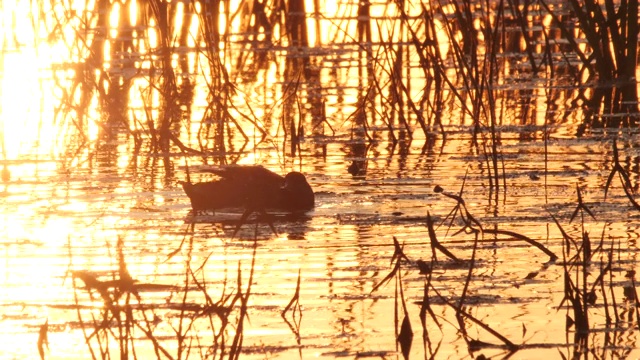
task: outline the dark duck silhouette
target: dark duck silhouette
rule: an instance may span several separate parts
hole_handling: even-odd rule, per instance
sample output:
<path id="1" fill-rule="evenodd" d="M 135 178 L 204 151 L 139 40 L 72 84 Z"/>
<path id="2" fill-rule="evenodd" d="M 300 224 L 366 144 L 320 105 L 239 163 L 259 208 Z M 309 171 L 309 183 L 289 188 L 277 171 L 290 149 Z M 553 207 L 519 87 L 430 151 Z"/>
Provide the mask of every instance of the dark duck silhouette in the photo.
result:
<path id="1" fill-rule="evenodd" d="M 243 220 L 254 212 L 264 213 L 268 210 L 282 211 L 290 213 L 301 213 L 310 210 L 314 207 L 314 194 L 304 175 L 298 172 L 291 172 L 283 177 L 261 166 L 247 166 L 231 165 L 204 170 L 220 176 L 217 180 L 199 183 L 181 182 L 182 187 L 189 198 L 194 212 L 231 208 L 244 208 Z"/>

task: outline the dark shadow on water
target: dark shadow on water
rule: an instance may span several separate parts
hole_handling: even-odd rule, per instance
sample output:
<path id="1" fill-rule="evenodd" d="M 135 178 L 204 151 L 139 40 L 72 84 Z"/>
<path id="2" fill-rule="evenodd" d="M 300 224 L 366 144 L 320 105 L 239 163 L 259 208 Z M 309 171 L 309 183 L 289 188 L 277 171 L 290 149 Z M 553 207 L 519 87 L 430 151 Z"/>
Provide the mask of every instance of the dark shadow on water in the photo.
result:
<path id="1" fill-rule="evenodd" d="M 190 211 L 184 219 L 185 224 L 190 224 L 195 226 L 196 233 L 199 225 L 204 225 L 213 226 L 220 231 L 220 237 L 234 238 L 234 232 L 239 239 L 255 240 L 256 236 L 260 239 L 266 240 L 279 235 L 285 235 L 292 240 L 297 240 L 304 239 L 306 233 L 309 229 L 309 222 L 313 218 L 312 214 L 268 213 L 266 215 L 254 214 L 241 223 L 240 222 L 243 213 L 241 209 L 229 209 L 228 212 L 198 212 Z M 275 234 L 270 228 L 271 224 L 278 234 Z"/>

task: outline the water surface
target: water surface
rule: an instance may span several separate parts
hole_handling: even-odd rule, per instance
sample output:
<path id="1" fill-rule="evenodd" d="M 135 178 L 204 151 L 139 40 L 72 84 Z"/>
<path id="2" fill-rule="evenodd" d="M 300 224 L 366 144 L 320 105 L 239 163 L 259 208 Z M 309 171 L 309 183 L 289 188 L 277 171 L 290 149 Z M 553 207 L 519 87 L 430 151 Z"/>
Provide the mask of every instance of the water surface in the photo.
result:
<path id="1" fill-rule="evenodd" d="M 357 25 L 357 18 L 342 19 L 339 12 L 325 19 L 336 44 L 324 38 L 303 47 L 309 52 L 294 53 L 283 38 L 266 51 L 272 62 L 261 68 L 256 57 L 228 83 L 218 84 L 221 71 L 200 47 L 176 47 L 174 61 L 184 60 L 188 66 L 171 65 L 177 79 L 174 96 L 165 98 L 167 73 L 155 73 L 151 65 L 163 60 L 152 52 L 116 51 L 97 66 L 75 51 L 56 52 L 57 37 L 21 46 L 3 41 L 1 86 L 2 166 L 10 172 L 0 187 L 0 243 L 3 247 L 0 328 L 3 359 L 38 358 L 38 337 L 46 322 L 48 343 L 43 352 L 49 359 L 124 358 L 227 358 L 236 334 L 242 333 L 242 358 L 403 358 L 398 339 L 406 310 L 413 334 L 410 358 L 461 358 L 509 355 L 503 341 L 486 330 L 487 326 L 520 348 L 514 355 L 521 358 L 576 357 L 589 351 L 597 357 L 638 357 L 635 276 L 638 260 L 638 214 L 615 174 L 605 196 L 606 184 L 615 164 L 614 145 L 621 170 L 628 175 L 633 199 L 638 186 L 638 133 L 633 127 L 600 129 L 590 121 L 584 98 L 593 95 L 588 84 L 577 84 L 566 75 L 533 74 L 526 59 L 516 54 L 500 58 L 501 71 L 480 98 L 486 106 L 471 117 L 477 97 L 461 77 L 452 48 L 442 48 L 445 74 L 458 84 L 434 85 L 436 71 L 422 72 L 415 49 L 407 48 L 403 75 L 394 77 L 388 67 L 396 53 L 383 40 L 358 43 L 343 30 Z M 279 173 L 303 171 L 316 193 L 316 208 L 300 218 L 277 217 L 274 233 L 265 222 L 250 221 L 232 238 L 240 214 L 227 212 L 195 218 L 178 181 L 208 181 L 212 176 L 199 170 L 220 163 L 259 164 Z M 126 334 L 124 315 L 105 304 L 98 291 L 85 287 L 87 273 L 104 282 L 131 277 L 137 286 L 118 300 L 124 309 L 131 304 L 133 332 Z M 566 320 L 577 317 L 566 298 L 566 270 L 578 287 L 595 286 L 596 301 L 589 308 L 589 331 L 586 342 Z M 568 255 L 584 250 L 581 234 L 588 233 L 594 255 L 586 267 L 563 257 L 563 235 L 553 217 L 568 236 L 578 239 Z M 450 222 L 457 201 L 433 190 L 439 185 L 449 195 L 459 195 L 485 232 L 477 238 L 458 216 Z M 432 262 L 432 250 L 426 216 L 433 218 L 437 239 L 463 263 L 456 263 L 438 251 L 429 281 L 417 261 Z M 237 28 L 221 58 L 228 60 L 255 43 L 240 41 Z M 308 56 L 318 77 L 290 73 Z M 471 316 L 458 323 L 455 308 L 445 303 L 459 301 L 466 287 L 463 310 Z M 210 305 L 219 301 L 228 312 L 226 329 Z M 601 287 L 593 285 L 610 255 L 612 264 Z M 432 314 L 420 321 L 427 283 Z M 393 272 L 397 259 L 394 237 L 406 256 L 397 272 Z M 152 26 L 133 37 L 139 41 L 158 35 Z M 557 260 L 518 237 L 526 236 L 557 256 Z M 391 96 L 394 84 L 400 77 L 407 93 Z M 396 12 L 385 19 L 400 27 L 406 19 Z M 578 188 L 586 210 L 572 220 L 578 201 Z M 121 45 L 130 38 L 113 36 L 105 43 Z M 363 55 L 368 45 L 376 49 L 377 59 Z M 298 291 L 298 305 L 282 314 Z M 472 339 L 492 344 L 474 350 Z M 90 75 L 91 81 L 76 83 L 78 74 Z M 168 117 L 170 138 L 160 132 Z M 517 236 L 495 235 L 498 230 L 515 232 Z M 564 58 L 562 50 L 554 49 L 553 58 Z M 114 82 L 100 86 L 100 75 Z M 72 17 L 62 28 L 77 26 Z M 231 300 L 239 293 L 247 303 Z M 30 67 L 38 71 L 12 71 Z"/>

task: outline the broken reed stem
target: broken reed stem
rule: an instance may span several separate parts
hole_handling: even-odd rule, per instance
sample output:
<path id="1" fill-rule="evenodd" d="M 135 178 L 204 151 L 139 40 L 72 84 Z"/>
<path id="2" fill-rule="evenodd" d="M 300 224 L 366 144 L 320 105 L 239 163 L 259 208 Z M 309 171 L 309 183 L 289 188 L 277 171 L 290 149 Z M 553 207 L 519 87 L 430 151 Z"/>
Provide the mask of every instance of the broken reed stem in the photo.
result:
<path id="1" fill-rule="evenodd" d="M 554 261 L 559 257 L 540 243 L 528 237 L 512 231 L 493 229 L 485 229 L 481 224 L 467 209 L 464 199 L 459 195 L 450 194 L 444 191 L 443 187 L 436 186 L 433 192 L 440 193 L 456 201 L 456 205 L 452 213 L 455 211 L 457 214 L 457 209 L 460 209 L 461 218 L 466 228 L 477 234 L 478 233 L 484 233 L 498 235 L 504 235 L 524 241 L 540 250 L 550 257 L 550 261 Z M 450 220 L 453 222 L 455 216 Z"/>
<path id="2" fill-rule="evenodd" d="M 234 360 L 239 359 L 241 352 L 244 336 L 243 329 L 244 331 L 244 319 L 247 317 L 249 296 L 251 292 L 251 287 L 253 283 L 253 280 L 258 242 L 257 239 L 254 243 L 252 258 L 249 276 L 246 287 L 246 292 L 242 294 L 242 285 L 240 263 L 238 269 L 238 287 L 237 294 L 233 302 L 234 304 L 238 299 L 240 303 L 239 317 L 236 324 L 236 332 L 229 351 L 229 359 Z"/>
<path id="3" fill-rule="evenodd" d="M 463 334 L 466 340 L 468 337 L 463 319 L 461 315 L 462 308 L 463 308 L 467 293 L 472 277 L 474 268 L 478 245 L 479 237 L 483 235 L 482 228 L 480 232 L 474 232 L 474 238 L 472 250 L 467 274 L 459 300 L 457 306 L 455 307 L 456 313 L 456 318 L 458 319 L 459 329 Z"/>
<path id="4" fill-rule="evenodd" d="M 72 284 L 74 301 L 74 306 L 76 310 L 76 315 L 86 344 L 93 360 L 97 359 L 96 355 L 93 349 L 90 345 L 90 337 L 87 333 L 87 329 L 84 322 L 81 310 L 80 302 L 78 292 L 78 287 L 76 283 L 76 277 L 72 275 L 73 263 L 73 255 L 70 236 L 68 236 L 67 243 L 67 253 L 69 264 L 68 262 L 67 276 L 70 276 Z M 99 342 L 99 336 L 98 339 Z"/>
<path id="5" fill-rule="evenodd" d="M 608 177 L 605 185 L 604 200 L 606 201 L 608 190 L 611 184 L 611 182 L 616 173 L 619 175 L 624 192 L 628 199 L 632 205 L 636 210 L 640 210 L 640 204 L 637 203 L 633 196 L 632 192 L 633 186 L 632 188 L 631 182 L 627 173 L 620 163 L 619 158 L 616 139 L 614 139 L 612 144 L 613 150 L 613 166 L 611 171 Z"/>

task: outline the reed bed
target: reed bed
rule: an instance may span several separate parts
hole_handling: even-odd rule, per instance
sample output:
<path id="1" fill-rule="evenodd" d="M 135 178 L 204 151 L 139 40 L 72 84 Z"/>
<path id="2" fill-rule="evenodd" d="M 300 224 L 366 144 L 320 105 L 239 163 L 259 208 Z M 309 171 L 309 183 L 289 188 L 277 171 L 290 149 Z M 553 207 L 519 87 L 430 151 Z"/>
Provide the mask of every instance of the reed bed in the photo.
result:
<path id="1" fill-rule="evenodd" d="M 154 1 L 137 4 L 136 11 L 112 1 L 98 1 L 94 10 L 77 11 L 69 5 L 55 8 L 57 16 L 47 17 L 49 4 L 39 3 L 40 12 L 52 27 L 50 39 L 60 39 L 60 31 L 74 31 L 78 40 L 66 43 L 73 60 L 53 67 L 61 99 L 55 117 L 75 140 L 63 156 L 68 167 L 89 160 L 105 148 L 104 144 L 123 135 L 131 140 L 130 152 L 139 155 L 142 148 L 161 159 L 167 176 L 172 176 L 172 156 L 195 157 L 198 162 L 221 164 L 234 163 L 257 148 L 272 147 L 285 159 L 302 161 L 302 155 L 315 145 L 304 139 L 327 139 L 348 135 L 352 142 L 370 143 L 382 139 L 389 140 L 394 150 L 398 142 L 409 143 L 416 137 L 432 139 L 436 136 L 446 139 L 448 126 L 466 126 L 473 135 L 473 151 L 485 157 L 491 198 L 496 205 L 507 196 L 506 167 L 502 149 L 502 128 L 508 124 L 533 125 L 546 124 L 545 137 L 558 121 L 566 121 L 580 109 L 578 136 L 596 128 L 616 129 L 636 124 L 638 100 L 635 78 L 637 51 L 637 5 L 572 1 L 568 4 L 539 1 L 443 1 L 431 4 L 408 2 L 379 3 L 361 2 L 347 3 L 337 13 L 325 14 L 326 8 L 296 0 L 284 3 L 224 2 L 169 3 Z M 345 95 L 354 96 L 346 118 L 327 117 L 327 109 L 342 103 Z M 547 86 L 543 100 L 533 89 L 520 89 L 517 83 L 538 78 L 544 78 Z M 553 115 L 559 100 L 567 104 L 562 120 Z M 573 89 L 558 90 L 558 77 L 573 82 Z M 445 109 L 456 109 L 454 117 L 441 118 Z M 516 108 L 515 118 L 505 118 L 510 108 Z M 118 17 L 116 26 L 108 18 Z"/>
<path id="2" fill-rule="evenodd" d="M 208 260 L 198 264 L 193 264 L 190 255 L 192 248 L 190 243 L 185 250 L 185 262 L 184 284 L 176 285 L 137 282 L 127 270 L 127 262 L 123 253 L 124 241 L 119 238 L 116 245 L 117 268 L 110 274 L 103 274 L 87 269 L 77 269 L 70 273 L 74 286 L 75 305 L 78 320 L 92 359 L 105 359 L 116 357 L 123 359 L 136 359 L 145 354 L 155 354 L 158 358 L 175 359 L 197 358 L 204 359 L 238 359 L 242 351 L 243 335 L 243 324 L 247 316 L 255 263 L 255 246 L 251 266 L 245 283 L 240 263 L 235 279 L 225 279 L 220 288 L 212 289 L 203 270 Z M 39 352 L 44 359 L 43 344 L 47 343 L 46 324 L 41 327 L 38 345 Z M 148 293 L 167 293 L 166 301 L 160 304 L 149 299 Z M 73 268 L 73 246 L 69 244 L 69 262 Z M 173 333 L 172 340 L 167 340 L 166 333 Z M 169 256 L 177 255 L 180 248 Z M 216 293 L 219 298 L 214 298 L 211 293 Z"/>
<path id="3" fill-rule="evenodd" d="M 633 2 L 618 6 L 612 1 L 559 4 L 547 2 L 491 1 L 480 4 L 466 0 L 427 4 L 410 2 L 346 4 L 341 13 L 323 14 L 323 6 L 307 9 L 302 1 L 229 4 L 225 2 L 166 3 L 155 1 L 137 4 L 136 13 L 116 2 L 98 1 L 94 10 L 77 11 L 69 5 L 55 9 L 57 16 L 48 18 L 48 4 L 38 4 L 51 29 L 51 39 L 60 39 L 60 31 L 74 31 L 78 40 L 66 43 L 75 60 L 59 65 L 55 73 L 62 94 L 57 117 L 90 143 L 88 126 L 93 120 L 101 124 L 102 134 L 125 132 L 138 144 L 145 140 L 153 153 L 169 153 L 173 147 L 189 155 L 211 155 L 222 163 L 233 139 L 258 144 L 276 135 L 274 130 L 283 129 L 292 145 L 283 148 L 290 156 L 301 138 L 338 125 L 323 115 L 327 96 L 351 84 L 330 84 L 331 73 L 357 71 L 358 102 L 353 114 L 363 110 L 371 123 L 363 141 L 374 139 L 370 132 L 382 123 L 393 141 L 412 138 L 417 131 L 426 136 L 435 131 L 444 132 L 441 115 L 445 102 L 461 109 L 458 124 L 471 124 L 481 152 L 485 150 L 496 190 L 500 183 L 500 133 L 507 99 L 528 98 L 522 90 L 505 86 L 514 81 L 541 75 L 553 83 L 560 70 L 572 74 L 577 92 L 565 96 L 588 110 L 583 122 L 584 128 L 631 126 L 638 112 L 635 76 L 637 52 L 637 5 Z M 276 97 L 261 104 L 246 100 L 250 83 L 276 92 Z M 209 105 L 195 117 L 193 103 L 203 97 Z M 523 121 L 528 121 L 530 106 L 525 100 L 520 106 Z M 254 110 L 257 105 L 272 110 L 259 116 Z M 332 67 L 354 58 L 356 66 Z M 94 120 L 96 109 L 107 116 Z M 108 20 L 117 13 L 117 26 Z M 307 29 L 310 19 L 316 24 Z"/>
<path id="4" fill-rule="evenodd" d="M 543 244 L 516 232 L 499 229 L 499 225 L 487 226 L 476 219 L 465 206 L 463 190 L 453 195 L 437 185 L 435 192 L 455 201 L 455 205 L 449 213 L 439 219 L 437 224 L 428 212 L 426 218 L 431 254 L 426 260 L 422 251 L 420 258 L 414 258 L 415 251 L 408 249 L 393 238 L 394 251 L 391 260 L 391 271 L 373 289 L 373 293 L 394 279 L 396 297 L 395 322 L 397 343 L 404 357 L 408 359 L 411 348 L 414 344 L 414 333 L 403 288 L 408 282 L 402 279 L 417 271 L 423 278 L 424 285 L 423 298 L 416 304 L 420 307 L 419 316 L 422 333 L 421 339 L 425 358 L 437 358 L 440 344 L 449 340 L 434 338 L 434 329 L 438 329 L 440 334 L 460 334 L 466 342 L 470 357 L 485 358 L 483 352 L 489 349 L 503 349 L 505 357 L 517 356 L 517 351 L 545 348 L 549 345 L 526 342 L 518 343 L 511 339 L 516 333 L 504 334 L 474 315 L 474 307 L 482 306 L 484 302 L 469 294 L 482 280 L 475 277 L 482 259 L 477 258 L 479 247 L 488 245 L 487 238 L 508 243 L 523 241 L 550 257 L 540 269 L 531 271 L 522 281 L 532 280 L 555 267 L 561 267 L 564 275 L 564 296 L 556 308 L 565 312 L 567 348 L 561 355 L 565 359 L 592 355 L 602 357 L 619 356 L 630 352 L 618 343 L 619 336 L 640 330 L 640 309 L 635 286 L 635 272 L 620 256 L 621 250 L 617 241 L 607 235 L 607 223 L 602 224 L 602 229 L 595 240 L 590 233 L 598 223 L 595 211 L 583 201 L 580 187 L 576 186 L 577 205 L 566 222 L 578 222 L 578 231 L 567 231 L 556 215 L 549 214 L 562 238 L 562 254 L 560 258 Z M 455 254 L 446 245 L 447 241 L 462 236 L 469 237 L 470 249 L 467 259 Z M 458 293 L 445 292 L 451 285 L 444 286 L 438 278 L 453 279 L 442 275 L 449 271 L 467 271 L 466 277 L 459 278 Z M 623 186 L 626 187 L 627 172 L 614 165 L 619 161 L 614 143 L 613 164 L 610 179 L 619 171 Z M 436 307 L 450 309 L 457 321 L 451 323 L 442 311 L 434 311 Z M 602 331 L 614 335 L 604 337 L 604 344 L 593 340 Z M 627 311 L 623 303 L 635 304 L 626 318 L 620 314 Z M 614 280 L 614 273 L 624 272 L 625 281 Z M 522 336 L 527 333 L 527 323 L 522 323 Z M 500 304 L 491 307 L 495 313 L 500 311 Z M 509 251 L 509 245 L 500 247 L 499 251 Z M 635 207 L 635 200 L 630 197 L 630 204 Z M 448 331 L 448 327 L 454 327 L 455 331 Z M 446 240 L 439 240 L 439 236 L 444 236 Z"/>

